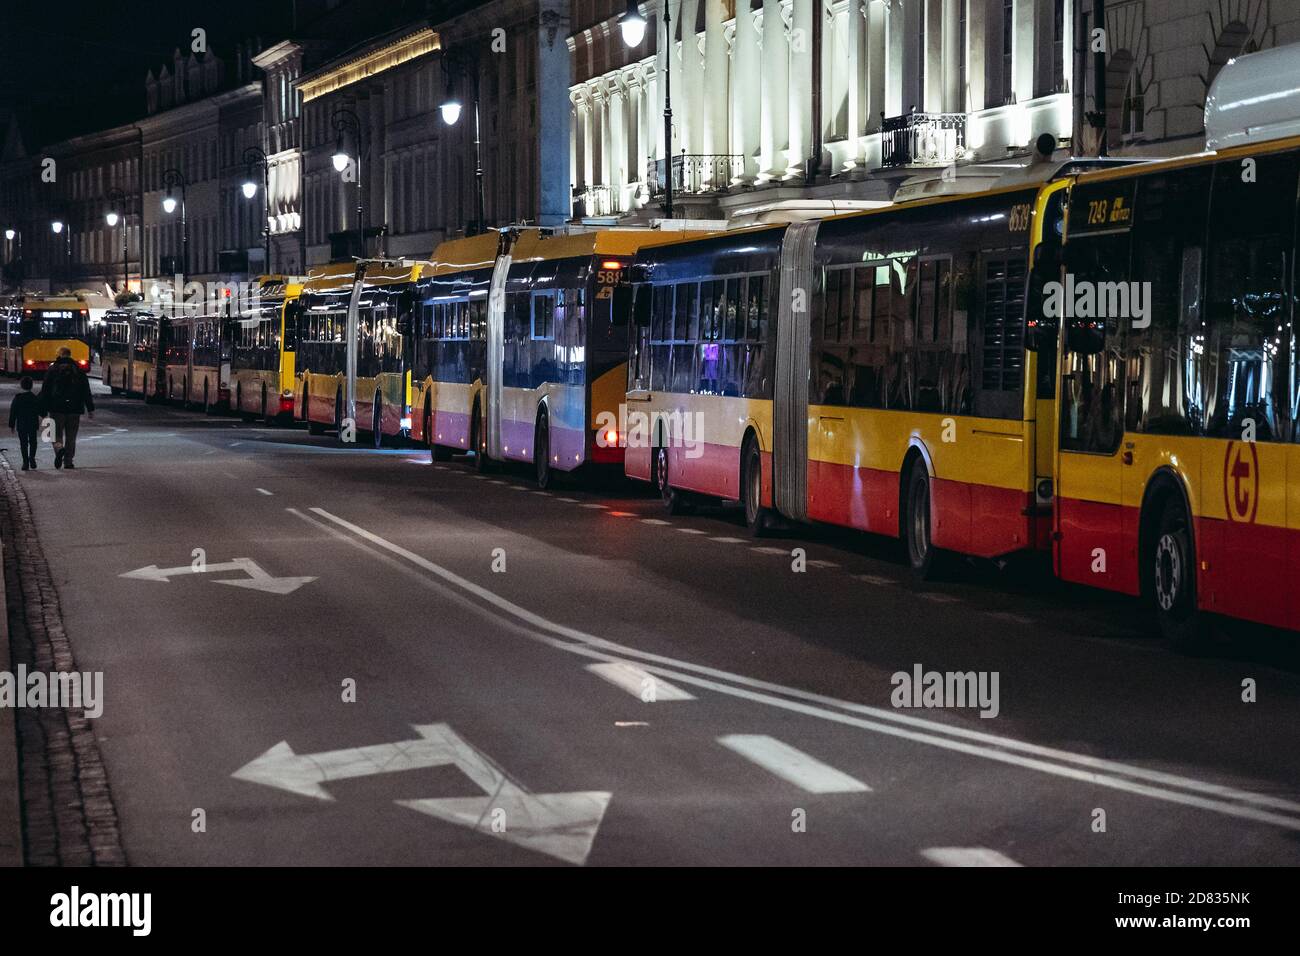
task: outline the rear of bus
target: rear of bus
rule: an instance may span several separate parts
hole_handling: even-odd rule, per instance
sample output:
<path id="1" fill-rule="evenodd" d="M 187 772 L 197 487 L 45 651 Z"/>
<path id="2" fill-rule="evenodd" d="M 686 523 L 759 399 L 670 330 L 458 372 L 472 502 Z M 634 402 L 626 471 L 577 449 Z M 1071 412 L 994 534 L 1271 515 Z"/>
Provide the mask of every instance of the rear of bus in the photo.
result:
<path id="1" fill-rule="evenodd" d="M 72 358 L 81 369 L 88 371 L 90 366 L 89 329 L 89 310 L 82 300 L 74 298 L 30 300 L 23 306 L 20 332 L 21 344 L 21 371 L 26 374 L 43 374 L 58 357 L 61 349 L 68 348 Z"/>

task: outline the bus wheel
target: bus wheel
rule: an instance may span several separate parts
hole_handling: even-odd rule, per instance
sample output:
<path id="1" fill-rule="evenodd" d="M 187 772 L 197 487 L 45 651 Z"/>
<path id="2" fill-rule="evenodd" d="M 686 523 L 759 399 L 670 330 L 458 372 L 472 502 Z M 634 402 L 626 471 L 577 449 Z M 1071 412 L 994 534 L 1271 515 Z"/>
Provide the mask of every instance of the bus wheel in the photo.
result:
<path id="1" fill-rule="evenodd" d="M 673 516 L 693 513 L 693 503 L 687 498 L 686 493 L 674 488 L 670 481 L 668 448 L 666 444 L 662 443 L 656 448 L 654 463 L 656 485 L 668 513 Z"/>
<path id="2" fill-rule="evenodd" d="M 935 551 L 931 535 L 931 501 L 929 475 L 923 459 L 916 457 L 905 479 L 904 506 L 901 513 L 903 534 L 908 559 L 914 576 L 919 580 L 929 580 L 934 574 Z"/>
<path id="3" fill-rule="evenodd" d="M 378 449 L 382 448 L 384 436 L 382 428 L 382 397 L 378 394 L 376 394 L 372 408 L 372 422 L 371 437 L 373 448 Z"/>
<path id="4" fill-rule="evenodd" d="M 771 510 L 761 505 L 762 472 L 761 459 L 757 441 L 751 437 L 745 444 L 742 460 L 741 490 L 746 524 L 752 536 L 761 538 L 768 532 L 771 522 Z"/>
<path id="5" fill-rule="evenodd" d="M 552 477 L 550 465 L 549 428 L 547 413 L 544 411 L 539 415 L 535 431 L 534 450 L 534 459 L 537 485 L 539 489 L 545 490 L 550 486 Z"/>
<path id="6" fill-rule="evenodd" d="M 1178 651 L 1194 654 L 1202 653 L 1209 649 L 1217 636 L 1211 617 L 1197 608 L 1195 554 L 1187 515 L 1182 503 L 1171 498 L 1165 502 L 1157 524 L 1154 543 L 1148 558 L 1151 563 L 1151 597 L 1161 632 Z"/>

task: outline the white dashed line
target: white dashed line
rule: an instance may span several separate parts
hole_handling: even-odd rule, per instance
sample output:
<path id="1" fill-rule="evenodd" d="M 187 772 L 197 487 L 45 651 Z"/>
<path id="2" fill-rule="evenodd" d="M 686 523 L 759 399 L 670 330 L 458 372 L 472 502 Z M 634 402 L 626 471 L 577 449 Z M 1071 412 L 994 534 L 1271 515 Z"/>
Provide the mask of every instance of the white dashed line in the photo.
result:
<path id="1" fill-rule="evenodd" d="M 703 535 L 707 533 L 703 530 L 692 528 L 676 528 L 680 533 L 684 533 L 698 535 Z"/>
<path id="2" fill-rule="evenodd" d="M 766 735 L 733 734 L 718 738 L 719 743 L 773 774 L 811 793 L 871 792 L 869 786 L 781 741 Z"/>
<path id="3" fill-rule="evenodd" d="M 259 487 L 255 489 L 259 493 L 266 496 L 272 496 L 273 492 L 263 488 Z"/>
<path id="4" fill-rule="evenodd" d="M 568 503 L 578 503 L 579 500 L 568 497 L 558 497 L 557 500 Z"/>
<path id="5" fill-rule="evenodd" d="M 917 595 L 921 599 L 936 603 L 958 603 L 961 599 L 951 595 L 939 593 L 921 593 Z"/>
<path id="6" fill-rule="evenodd" d="M 809 566 L 820 568 L 837 568 L 841 566 L 836 562 L 824 559 L 811 559 L 806 562 Z"/>
<path id="7" fill-rule="evenodd" d="M 693 695 L 642 669 L 628 662 L 617 661 L 612 662 L 588 664 L 585 669 L 618 687 L 648 703 L 659 702 L 694 700 Z"/>
<path id="8" fill-rule="evenodd" d="M 898 584 L 895 580 L 884 576 L 863 573 L 853 575 L 854 579 L 879 586 L 889 586 Z"/>
<path id="9" fill-rule="evenodd" d="M 784 549 L 768 546 L 758 546 L 751 548 L 752 552 L 774 555 L 789 556 L 790 552 Z"/>
<path id="10" fill-rule="evenodd" d="M 648 524 L 660 526 L 666 526 L 672 523 L 664 519 L 650 518 L 643 518 L 641 521 Z"/>
<path id="11" fill-rule="evenodd" d="M 996 851 L 983 847 L 940 847 L 921 850 L 921 856 L 932 862 L 945 867 L 1019 867 L 1023 865 Z"/>
<path id="12" fill-rule="evenodd" d="M 736 544 L 741 544 L 746 543 L 745 539 L 730 537 L 710 537 L 709 540 L 719 543 Z"/>
<path id="13" fill-rule="evenodd" d="M 598 509 L 603 510 L 607 507 L 605 505 L 596 503 L 584 503 L 581 507 L 592 509 Z"/>

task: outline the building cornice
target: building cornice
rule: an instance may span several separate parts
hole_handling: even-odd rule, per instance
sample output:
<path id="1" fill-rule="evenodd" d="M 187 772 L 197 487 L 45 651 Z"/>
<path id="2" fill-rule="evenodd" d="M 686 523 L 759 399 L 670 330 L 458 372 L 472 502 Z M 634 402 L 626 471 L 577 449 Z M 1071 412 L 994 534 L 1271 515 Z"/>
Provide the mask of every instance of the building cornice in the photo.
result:
<path id="1" fill-rule="evenodd" d="M 300 91 L 304 103 L 390 70 L 412 60 L 441 50 L 440 34 L 427 27 L 386 42 L 382 41 L 370 48 L 344 58 L 339 58 L 297 79 L 293 85 Z"/>

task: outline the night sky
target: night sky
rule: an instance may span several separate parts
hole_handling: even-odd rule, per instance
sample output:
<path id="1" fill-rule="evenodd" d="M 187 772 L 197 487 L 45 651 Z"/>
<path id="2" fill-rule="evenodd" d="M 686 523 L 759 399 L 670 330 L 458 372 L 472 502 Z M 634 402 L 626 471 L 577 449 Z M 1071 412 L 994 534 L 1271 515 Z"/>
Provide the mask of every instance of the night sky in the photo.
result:
<path id="1" fill-rule="evenodd" d="M 18 113 L 29 150 L 66 137 L 138 119 L 145 111 L 144 79 L 148 71 L 170 63 L 174 48 L 188 53 L 192 28 L 206 28 L 209 48 L 230 63 L 234 45 L 243 38 L 260 34 L 267 43 L 284 36 L 291 30 L 292 0 L 65 0 L 0 0 L 0 114 L 11 110 Z"/>

